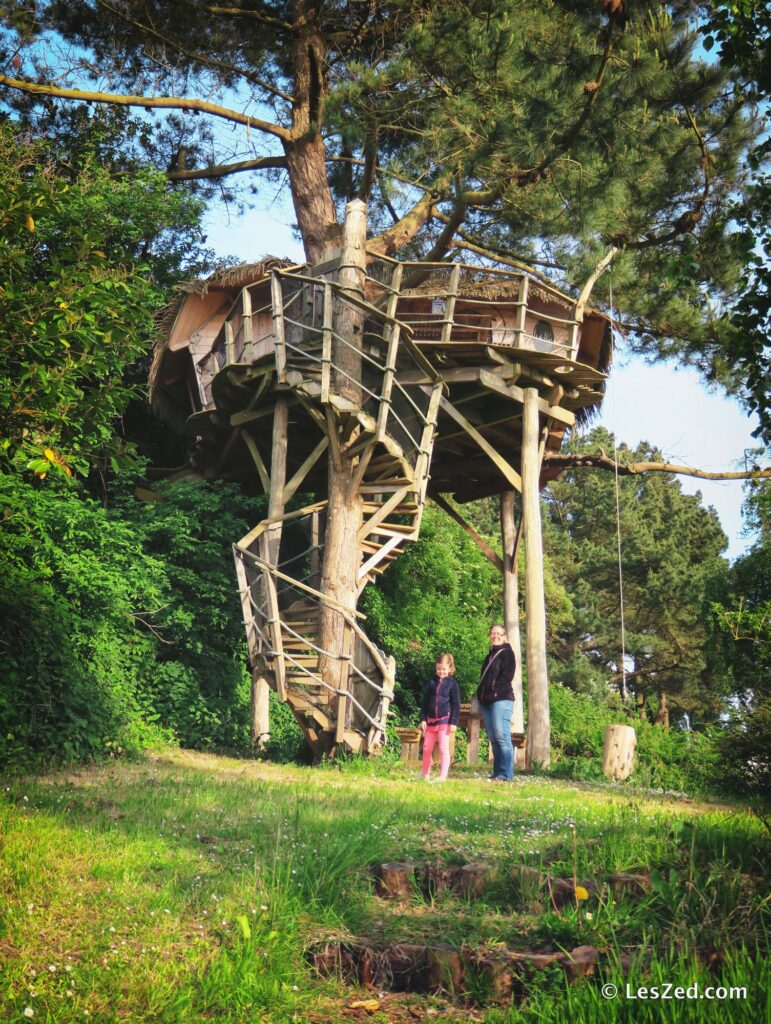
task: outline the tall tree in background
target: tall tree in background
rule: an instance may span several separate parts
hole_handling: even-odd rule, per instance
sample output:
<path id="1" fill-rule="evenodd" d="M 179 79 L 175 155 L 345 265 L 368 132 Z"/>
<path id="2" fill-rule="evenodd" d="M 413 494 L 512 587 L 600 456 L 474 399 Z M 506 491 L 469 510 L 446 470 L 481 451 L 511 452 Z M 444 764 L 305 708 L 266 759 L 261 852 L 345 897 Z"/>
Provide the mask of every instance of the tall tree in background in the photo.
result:
<path id="1" fill-rule="evenodd" d="M 715 677 L 706 659 L 709 589 L 715 577 L 724 576 L 726 567 L 721 555 L 727 543 L 714 510 L 703 507 L 700 496 L 685 495 L 673 476 L 657 475 L 619 478 L 621 549 L 628 683 L 642 712 L 652 695 L 660 722 L 667 724 L 669 707 L 703 720 L 713 720 L 722 706 L 722 682 Z M 564 585 L 573 606 L 572 622 L 553 633 L 551 655 L 560 665 L 553 675 L 578 689 L 613 680 L 620 683 L 622 642 L 614 482 L 613 475 L 580 470 L 569 472 L 548 487 L 546 497 L 549 525 L 546 544 L 554 574 Z M 598 428 L 581 440 L 570 443 L 569 450 L 577 452 L 613 448 L 613 436 Z M 661 455 L 644 443 L 632 452 L 620 446 L 620 461 L 656 460 Z"/>
<path id="2" fill-rule="evenodd" d="M 266 179 L 286 175 L 307 257 L 316 261 L 339 242 L 341 203 L 356 195 L 369 201 L 371 250 L 438 259 L 458 249 L 540 266 L 564 286 L 578 285 L 606 255 L 615 254 L 615 295 L 636 345 L 644 351 L 680 355 L 746 397 L 744 384 L 724 358 L 730 328 L 717 299 L 735 294 L 742 263 L 725 214 L 728 197 L 741 183 L 739 160 L 752 134 L 742 114 L 744 98 L 731 89 L 726 73 L 695 58 L 697 3 L 554 3 L 379 0 L 369 5 L 302 0 L 246 0 L 233 6 L 145 0 L 97 0 L 93 3 L 48 1 L 31 6 L 5 5 L 2 85 L 7 103 L 90 102 L 140 107 L 171 115 L 158 136 L 157 164 L 176 182 L 217 181 L 239 176 L 260 191 Z"/>
<path id="3" fill-rule="evenodd" d="M 749 407 L 757 413 L 761 423 L 755 434 L 771 444 L 771 381 L 767 372 L 771 357 L 771 181 L 768 163 L 771 152 L 771 141 L 766 130 L 757 145 L 749 153 L 748 160 L 751 176 L 745 195 L 734 207 L 732 214 L 740 228 L 737 239 L 743 250 L 745 265 L 741 289 L 731 311 L 735 331 L 731 334 L 727 356 L 746 377 L 746 391 Z M 771 94 L 771 8 L 762 0 L 744 0 L 729 3 L 713 0 L 703 27 L 705 49 L 712 50 L 716 45 L 720 64 L 736 76 L 735 88 L 754 106 L 758 118 L 762 115 L 767 125 L 768 100 Z"/>
<path id="4" fill-rule="evenodd" d="M 730 566 L 726 594 L 712 606 L 721 630 L 723 656 L 732 680 L 731 687 L 734 697 L 729 729 L 723 744 L 724 757 L 731 780 L 745 789 L 767 792 L 771 784 L 771 489 L 768 481 L 759 481 L 749 485 L 744 507 L 748 529 L 755 532 L 756 539 L 748 551 Z"/>

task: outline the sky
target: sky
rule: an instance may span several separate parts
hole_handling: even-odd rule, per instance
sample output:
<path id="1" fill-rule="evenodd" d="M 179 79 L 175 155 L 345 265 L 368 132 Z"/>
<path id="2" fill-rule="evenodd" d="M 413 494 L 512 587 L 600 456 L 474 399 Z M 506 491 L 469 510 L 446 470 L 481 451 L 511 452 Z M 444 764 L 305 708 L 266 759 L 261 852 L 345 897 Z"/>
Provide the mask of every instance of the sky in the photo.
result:
<path id="1" fill-rule="evenodd" d="M 719 392 L 708 392 L 694 370 L 680 368 L 672 362 L 649 365 L 619 349 L 611 370 L 607 394 L 598 423 L 614 433 L 618 442 L 634 447 L 643 440 L 659 448 L 668 461 L 710 471 L 734 471 L 742 468 L 744 450 L 758 446 L 751 434 L 758 422 L 748 417 L 736 401 Z M 268 254 L 303 261 L 302 246 L 292 232 L 293 215 L 284 195 L 279 194 L 274 201 L 240 215 L 221 206 L 210 209 L 205 225 L 207 244 L 219 257 L 234 256 L 250 263 Z M 680 476 L 681 486 L 686 493 L 701 492 L 705 505 L 715 507 L 729 542 L 725 555 L 732 559 L 746 551 L 754 538 L 743 535 L 741 509 L 743 492 L 742 481 L 715 482 Z"/>

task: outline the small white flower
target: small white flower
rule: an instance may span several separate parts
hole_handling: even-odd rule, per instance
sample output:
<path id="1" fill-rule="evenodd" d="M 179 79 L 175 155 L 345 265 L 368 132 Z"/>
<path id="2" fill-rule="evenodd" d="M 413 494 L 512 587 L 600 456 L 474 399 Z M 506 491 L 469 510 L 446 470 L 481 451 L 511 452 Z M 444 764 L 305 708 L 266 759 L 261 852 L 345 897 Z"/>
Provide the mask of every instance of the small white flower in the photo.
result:
<path id="1" fill-rule="evenodd" d="M 594 915 L 590 912 L 586 912 L 585 915 L 585 919 L 588 920 L 592 920 Z"/>
<path id="2" fill-rule="evenodd" d="M 48 971 L 51 973 L 56 973 L 57 969 L 55 965 L 52 964 L 48 966 Z"/>
<path id="3" fill-rule="evenodd" d="M 23 1015 L 28 1018 L 34 1017 L 34 1011 L 32 1007 L 26 1006 L 23 1011 Z"/>

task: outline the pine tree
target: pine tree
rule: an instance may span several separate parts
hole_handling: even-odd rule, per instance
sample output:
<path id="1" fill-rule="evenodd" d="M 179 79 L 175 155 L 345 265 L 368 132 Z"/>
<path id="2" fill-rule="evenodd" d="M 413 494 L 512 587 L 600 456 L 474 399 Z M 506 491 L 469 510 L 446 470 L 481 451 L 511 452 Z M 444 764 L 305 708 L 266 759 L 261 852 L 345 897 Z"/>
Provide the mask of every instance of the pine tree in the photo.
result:
<path id="1" fill-rule="evenodd" d="M 715 675 L 706 655 L 708 632 L 708 594 L 713 580 L 726 572 L 721 554 L 727 542 L 714 510 L 703 507 L 700 495 L 684 495 L 678 481 L 669 475 L 618 478 L 627 682 L 643 712 L 652 696 L 662 722 L 669 720 L 665 709 L 703 721 L 714 720 L 722 706 L 724 681 Z M 573 621 L 554 636 L 552 647 L 556 677 L 577 688 L 610 681 L 620 685 L 622 674 L 621 605 L 617 548 L 616 509 L 613 475 L 583 471 L 567 472 L 560 481 L 550 484 L 546 496 L 550 528 L 546 544 L 555 573 L 572 597 Z M 613 437 L 601 428 L 568 446 L 575 452 L 613 448 Z M 633 451 L 619 447 L 620 460 L 638 461 L 659 458 L 660 454 L 644 443 Z"/>

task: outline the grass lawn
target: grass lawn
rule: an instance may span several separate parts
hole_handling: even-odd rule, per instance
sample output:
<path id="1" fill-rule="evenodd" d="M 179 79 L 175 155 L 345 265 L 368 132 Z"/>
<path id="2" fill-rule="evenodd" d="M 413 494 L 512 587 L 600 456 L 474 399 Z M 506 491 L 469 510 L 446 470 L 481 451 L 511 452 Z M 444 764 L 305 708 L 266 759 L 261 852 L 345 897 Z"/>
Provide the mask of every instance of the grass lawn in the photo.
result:
<path id="1" fill-rule="evenodd" d="M 277 1022 L 520 1022 L 667 1021 L 764 1022 L 771 1019 L 767 950 L 769 899 L 769 827 L 746 808 L 638 793 L 626 787 L 583 785 L 520 775 L 511 786 L 487 783 L 481 773 L 460 768 L 446 785 L 426 785 L 403 765 L 355 764 L 311 770 L 171 750 L 139 762 L 124 761 L 40 778 L 7 780 L 0 801 L 0 1020 L 7 1022 Z M 464 972 L 439 993 L 393 991 L 384 979 L 386 950 L 427 945 L 461 953 Z M 372 865 L 407 860 L 435 882 L 397 900 L 376 895 Z M 510 952 L 557 953 L 592 946 L 600 955 L 585 978 L 563 964 L 522 960 L 512 967 Z M 474 862 L 488 866 L 484 890 L 474 898 L 440 882 L 451 868 Z M 342 960 L 365 950 L 376 966 L 369 982 L 354 981 Z M 640 874 L 646 887 L 615 891 L 602 884 L 618 872 Z M 312 962 L 326 949 L 342 969 L 321 975 Z M 560 906 L 558 879 L 584 883 Z M 698 986 L 702 998 L 676 998 L 676 987 Z"/>

